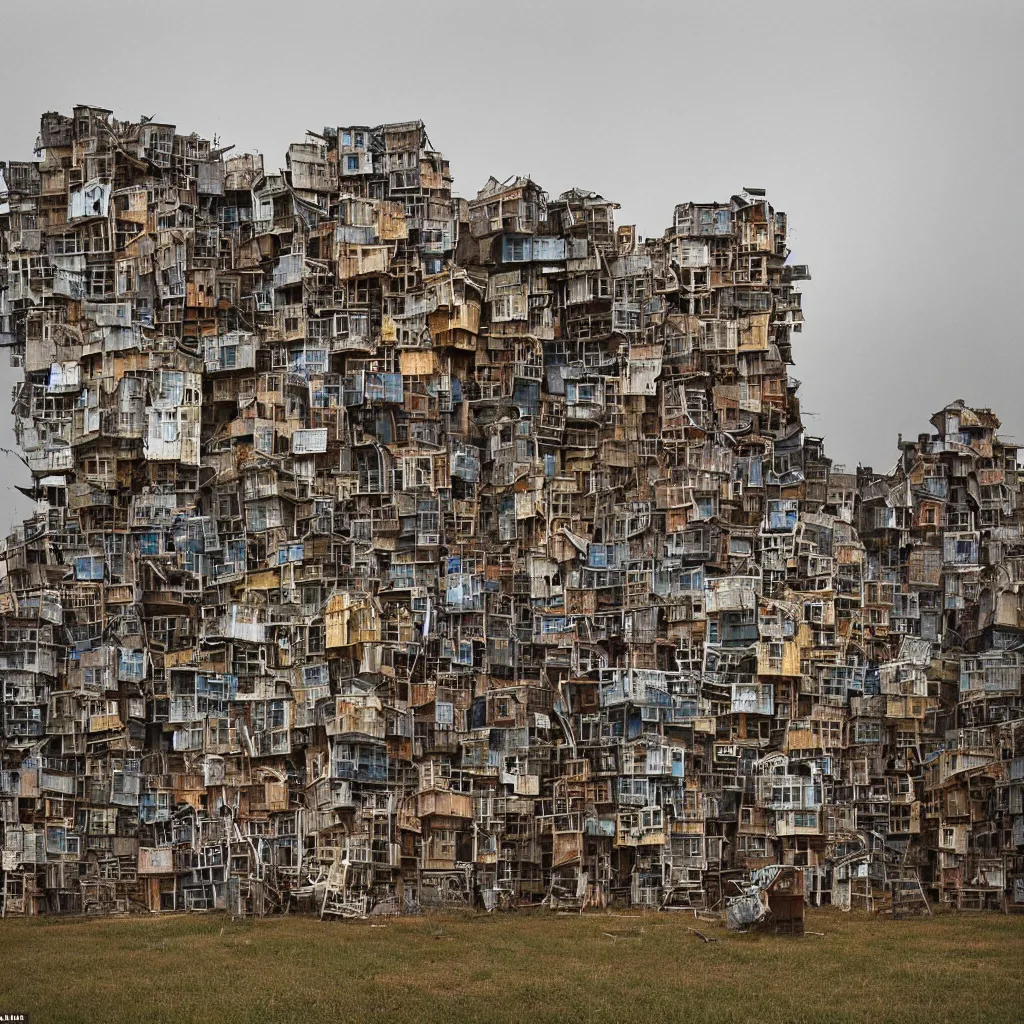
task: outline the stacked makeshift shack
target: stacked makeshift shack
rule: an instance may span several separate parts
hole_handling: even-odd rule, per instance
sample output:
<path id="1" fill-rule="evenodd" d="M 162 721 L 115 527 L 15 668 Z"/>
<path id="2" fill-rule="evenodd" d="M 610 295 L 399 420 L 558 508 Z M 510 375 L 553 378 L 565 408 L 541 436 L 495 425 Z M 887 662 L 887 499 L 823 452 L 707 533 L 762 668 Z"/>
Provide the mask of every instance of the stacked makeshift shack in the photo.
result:
<path id="1" fill-rule="evenodd" d="M 14 393 L 15 424 L 37 511 L 7 537 L 0 624 L 2 913 L 228 908 L 261 913 L 312 895 L 334 911 L 451 902 L 718 906 L 761 868 L 800 868 L 808 900 L 869 906 L 904 878 L 959 906 L 1024 905 L 1024 732 L 1022 706 L 1024 552 L 1015 447 L 997 438 L 994 414 L 955 403 L 935 416 L 936 433 L 905 444 L 893 475 L 833 473 L 820 439 L 806 435 L 790 366 L 806 268 L 787 263 L 786 219 L 753 187 L 722 203 L 680 204 L 664 237 L 645 240 L 614 222 L 615 203 L 577 189 L 553 199 L 529 178 L 491 179 L 471 202 L 452 198 L 450 169 L 419 123 L 332 127 L 289 147 L 283 171 L 152 120 L 120 122 L 102 108 L 43 115 L 36 161 L 1 164 L 0 339 L 24 374 Z"/>

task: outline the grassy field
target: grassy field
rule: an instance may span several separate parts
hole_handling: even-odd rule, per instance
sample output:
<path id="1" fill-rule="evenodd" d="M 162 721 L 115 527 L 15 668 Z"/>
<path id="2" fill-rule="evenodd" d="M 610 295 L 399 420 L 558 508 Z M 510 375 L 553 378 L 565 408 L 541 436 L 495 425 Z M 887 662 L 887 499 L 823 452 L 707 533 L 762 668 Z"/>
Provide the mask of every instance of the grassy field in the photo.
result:
<path id="1" fill-rule="evenodd" d="M 533 911 L 501 916 L 446 915 L 379 922 L 326 922 L 297 917 L 231 923 L 222 916 L 0 922 L 0 1013 L 29 1011 L 32 1024 L 71 1022 L 324 1022 L 578 1022 L 734 1021 L 739 1022 L 955 1022 L 1024 1020 L 1024 920 L 994 915 L 941 915 L 929 920 L 900 921 L 823 911 L 809 913 L 807 928 L 824 934 L 800 938 L 732 934 L 713 924 L 696 925 L 717 942 L 706 944 L 691 932 L 693 919 L 669 914 L 561 916 Z"/>

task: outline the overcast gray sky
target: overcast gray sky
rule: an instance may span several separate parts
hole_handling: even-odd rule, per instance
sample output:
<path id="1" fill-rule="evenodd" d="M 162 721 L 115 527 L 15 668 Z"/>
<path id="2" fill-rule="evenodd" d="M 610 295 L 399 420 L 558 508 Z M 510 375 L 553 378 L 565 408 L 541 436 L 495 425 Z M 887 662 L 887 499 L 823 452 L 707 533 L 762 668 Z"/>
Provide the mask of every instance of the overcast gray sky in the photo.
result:
<path id="1" fill-rule="evenodd" d="M 896 458 L 896 437 L 926 431 L 928 414 L 956 397 L 997 410 L 1006 434 L 1024 441 L 1021 395 L 1024 343 L 1014 309 L 1022 295 L 1024 216 L 1016 194 L 1022 171 L 1024 1 L 885 0 L 881 2 L 604 2 L 597 0 L 323 2 L 92 0 L 88 3 L 50 2 L 4 6 L 0 73 L 0 158 L 31 159 L 40 112 L 87 103 L 113 108 L 120 119 L 146 115 L 265 154 L 268 167 L 280 167 L 287 144 L 322 126 L 423 118 L 434 145 L 450 159 L 457 193 L 472 196 L 488 177 L 528 173 L 552 194 L 578 184 L 621 202 L 620 223 L 636 223 L 642 235 L 661 234 L 677 201 L 725 199 L 745 185 L 765 187 L 773 204 L 790 215 L 792 261 L 810 264 L 814 280 L 804 286 L 805 328 L 794 347 L 808 430 L 822 434 L 835 461 L 887 469 Z M 30 504 L 0 484 L 0 528 Z M 0 412 L 0 446 L 13 443 L 6 400 Z M 20 462 L 7 458 L 8 476 L 25 474 Z M 7 392 L 14 374 L 4 366 L 0 383 Z"/>

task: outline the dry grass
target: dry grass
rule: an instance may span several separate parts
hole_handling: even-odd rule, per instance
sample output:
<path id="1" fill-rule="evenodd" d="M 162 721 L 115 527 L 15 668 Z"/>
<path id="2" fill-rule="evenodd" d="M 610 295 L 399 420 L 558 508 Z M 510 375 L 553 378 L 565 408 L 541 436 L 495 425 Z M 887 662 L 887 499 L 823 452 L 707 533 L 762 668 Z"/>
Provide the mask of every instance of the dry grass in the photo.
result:
<path id="1" fill-rule="evenodd" d="M 223 916 L 0 922 L 0 1012 L 29 1011 L 34 1024 L 82 1022 L 324 1022 L 524 1022 L 642 1021 L 829 1022 L 926 1022 L 1019 1021 L 1024 1020 L 1024 920 L 993 915 L 953 916 L 903 922 L 823 911 L 810 914 L 807 927 L 826 934 L 801 938 L 731 934 L 714 925 L 697 925 L 719 941 L 707 945 L 687 930 L 695 923 L 681 915 L 559 916 L 537 911 L 503 916 L 444 916 L 395 920 L 373 926 L 364 922 L 326 922 L 296 917 L 230 924 Z"/>

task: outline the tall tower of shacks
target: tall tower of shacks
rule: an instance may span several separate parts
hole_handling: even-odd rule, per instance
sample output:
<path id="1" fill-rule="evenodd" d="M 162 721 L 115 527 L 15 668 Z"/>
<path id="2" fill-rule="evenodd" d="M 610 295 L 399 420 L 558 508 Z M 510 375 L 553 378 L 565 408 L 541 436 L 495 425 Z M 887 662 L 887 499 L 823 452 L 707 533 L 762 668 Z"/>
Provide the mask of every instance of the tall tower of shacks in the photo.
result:
<path id="1" fill-rule="evenodd" d="M 615 203 L 578 188 L 553 198 L 529 178 L 490 179 L 472 201 L 452 198 L 450 168 L 419 122 L 330 128 L 290 147 L 282 171 L 156 121 L 119 122 L 105 109 L 44 114 L 36 161 L 0 164 L 0 341 L 22 373 L 12 412 L 36 511 L 7 536 L 0 606 L 0 902 L 4 914 L 226 908 L 257 913 L 308 903 L 331 912 L 477 902 L 718 907 L 750 873 L 774 864 L 800 868 L 809 902 L 873 907 L 911 877 L 932 897 L 962 908 L 1024 906 L 1024 704 L 1024 549 L 1016 446 L 998 438 L 995 414 L 954 401 L 933 417 L 934 433 L 904 442 L 893 474 L 838 472 L 803 426 L 791 362 L 805 268 L 787 263 L 787 218 L 751 187 L 724 202 L 678 204 L 664 236 L 645 240 L 614 222 Z"/>

